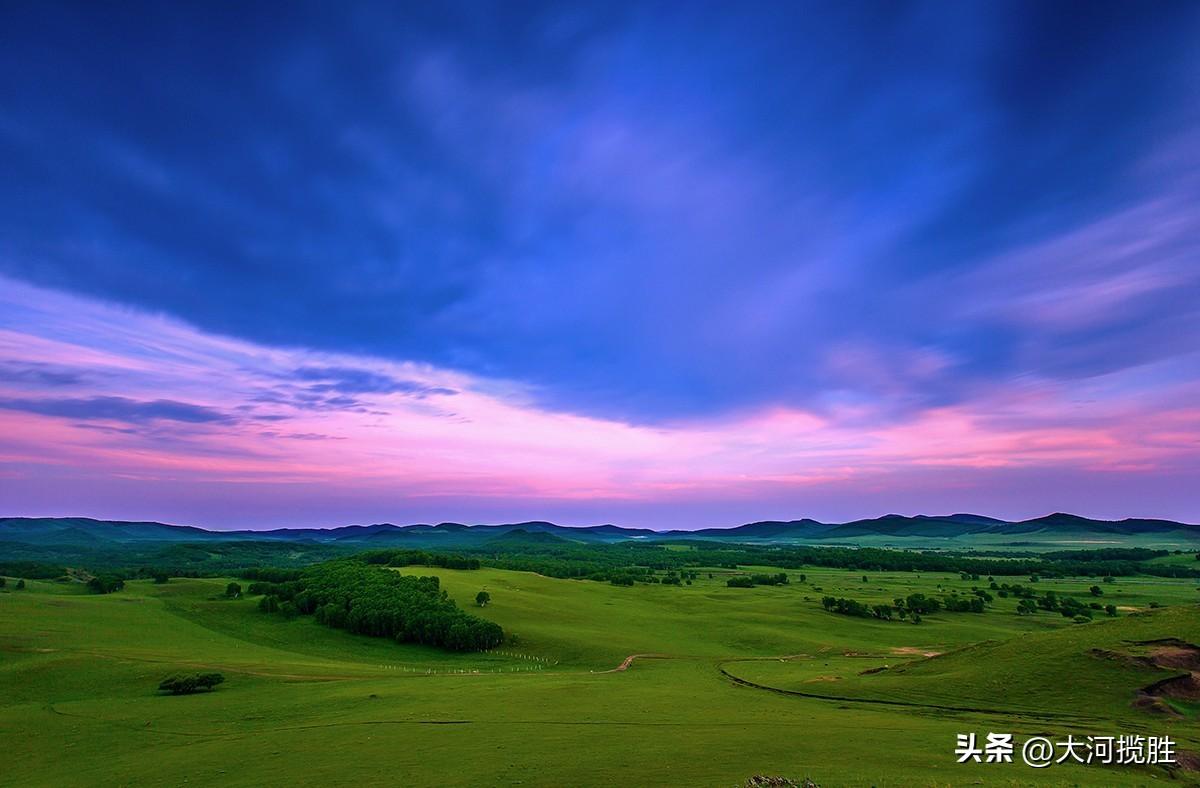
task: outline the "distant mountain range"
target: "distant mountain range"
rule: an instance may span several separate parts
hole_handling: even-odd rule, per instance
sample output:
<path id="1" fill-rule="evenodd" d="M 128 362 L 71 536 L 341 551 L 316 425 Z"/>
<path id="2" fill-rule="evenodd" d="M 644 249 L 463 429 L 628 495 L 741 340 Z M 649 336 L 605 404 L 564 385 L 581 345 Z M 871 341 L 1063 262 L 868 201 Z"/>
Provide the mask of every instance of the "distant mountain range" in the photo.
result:
<path id="1" fill-rule="evenodd" d="M 658 531 L 609 525 L 572 527 L 541 521 L 493 525 L 455 523 L 396 525 L 388 523 L 327 528 L 290 528 L 262 531 L 217 531 L 153 522 L 104 521 L 87 518 L 0 518 L 0 541 L 39 545 L 111 546 L 147 542 L 286 541 L 369 547 L 454 547 L 478 545 L 503 537 L 549 542 L 557 541 L 536 536 L 545 534 L 567 541 L 590 543 L 615 543 L 629 541 L 701 540 L 753 543 L 906 544 L 968 541 L 991 546 L 1054 543 L 1098 546 L 1147 539 L 1166 544 L 1177 542 L 1187 545 L 1200 542 L 1200 526 L 1158 519 L 1095 520 L 1061 512 L 1025 521 L 1007 521 L 974 514 L 961 513 L 942 516 L 887 516 L 841 523 L 825 523 L 810 519 L 755 522 L 729 528 Z"/>

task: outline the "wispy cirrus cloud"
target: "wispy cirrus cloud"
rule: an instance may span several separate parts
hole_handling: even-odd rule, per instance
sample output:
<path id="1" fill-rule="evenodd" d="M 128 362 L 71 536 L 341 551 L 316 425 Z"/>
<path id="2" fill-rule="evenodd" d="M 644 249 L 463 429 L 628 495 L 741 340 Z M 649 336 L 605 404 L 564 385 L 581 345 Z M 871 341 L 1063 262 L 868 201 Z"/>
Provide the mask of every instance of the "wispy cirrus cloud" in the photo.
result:
<path id="1" fill-rule="evenodd" d="M 762 13 L 614 4 L 581 9 L 509 8 L 513 24 L 474 27 L 448 6 L 417 18 L 402 8 L 367 4 L 355 21 L 317 8 L 286 31 L 247 7 L 233 36 L 199 16 L 178 27 L 133 11 L 121 26 L 95 25 L 87 8 L 61 9 L 50 27 L 40 14 L 12 14 L 6 73 L 23 73 L 0 131 L 0 149 L 13 164 L 0 199 L 5 244 L 0 269 L 19 278 L 173 316 L 205 331 L 258 344 L 419 363 L 525 383 L 548 408 L 651 425 L 777 405 L 809 410 L 873 399 L 891 416 L 960 401 L 1021 375 L 1059 379 L 1138 366 L 1150 354 L 1182 356 L 1200 304 L 1187 264 L 1195 244 L 1196 56 L 1200 14 L 1192 4 L 1165 3 L 1150 15 L 1128 6 L 1019 3 L 1004 13 L 979 5 L 910 4 L 889 14 L 842 4 Z M 940 374 L 852 375 L 831 349 L 863 356 L 944 359 Z M 307 381 L 312 407 L 357 408 L 357 388 L 394 385 L 361 377 Z M 127 111 L 121 99 L 131 81 L 145 82 L 155 114 Z M 193 46 L 224 53 L 218 68 L 178 55 Z M 313 47 L 305 28 L 322 30 L 323 47 Z M 75 30 L 74 46 L 54 45 Z"/>
<path id="2" fill-rule="evenodd" d="M 415 381 L 398 379 L 389 375 L 354 367 L 318 367 L 308 366 L 294 370 L 293 375 L 297 380 L 306 381 L 305 390 L 316 393 L 337 392 L 344 394 L 358 394 L 375 393 L 392 394 L 397 393 L 422 398 L 432 395 L 450 396 L 456 393 L 453 389 L 434 386 Z"/>

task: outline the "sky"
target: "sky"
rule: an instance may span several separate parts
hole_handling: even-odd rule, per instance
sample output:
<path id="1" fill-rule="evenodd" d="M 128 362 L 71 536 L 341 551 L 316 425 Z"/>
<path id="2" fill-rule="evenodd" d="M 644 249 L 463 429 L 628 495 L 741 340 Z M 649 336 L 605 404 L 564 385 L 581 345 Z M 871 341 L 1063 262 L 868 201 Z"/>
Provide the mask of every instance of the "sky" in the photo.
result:
<path id="1" fill-rule="evenodd" d="M 968 511 L 1016 520 L 1059 510 L 1108 519 L 1145 515 L 1200 523 L 1200 47 L 1200 3 L 976 2 L 606 3 L 5 3 L 0 10 L 0 515 L 74 515 L 243 528 L 381 523 L 553 521 L 685 529 L 806 516 L 831 522 L 883 515 Z"/>

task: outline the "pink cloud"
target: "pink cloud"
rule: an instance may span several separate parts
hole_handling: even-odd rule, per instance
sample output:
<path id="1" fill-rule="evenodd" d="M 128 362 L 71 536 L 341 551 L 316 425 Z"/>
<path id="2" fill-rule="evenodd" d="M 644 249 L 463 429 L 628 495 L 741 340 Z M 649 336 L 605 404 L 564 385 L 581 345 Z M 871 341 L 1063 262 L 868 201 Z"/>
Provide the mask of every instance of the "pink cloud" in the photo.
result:
<path id="1" fill-rule="evenodd" d="M 297 484 L 327 491 L 331 498 L 357 497 L 378 501 L 479 499 L 520 509 L 573 501 L 641 505 L 685 500 L 730 502 L 844 491 L 899 492 L 916 473 L 939 472 L 944 490 L 981 484 L 979 473 L 1033 469 L 1137 475 L 1195 470 L 1200 449 L 1200 390 L 1186 383 L 1155 386 L 1153 398 L 1138 387 L 1138 370 L 1069 387 L 1025 379 L 960 405 L 925 409 L 896 421 L 865 425 L 853 412 L 821 414 L 779 407 L 713 420 L 658 426 L 637 425 L 539 409 L 535 392 L 515 382 L 483 379 L 450 370 L 370 358 L 267 348 L 201 333 L 179 323 L 9 282 L 0 298 L 7 325 L 0 326 L 0 362 L 51 364 L 77 373 L 78 380 L 55 388 L 26 379 L 0 380 L 0 487 L 11 507 L 37 508 L 41 479 L 56 475 L 77 479 L 78 488 L 64 492 L 82 508 L 101 497 L 101 488 L 134 479 L 145 485 L 210 484 L 258 487 L 285 507 Z M 224 414 L 217 420 L 191 423 L 151 408 L 125 419 L 106 413 L 65 416 L 29 405 L 64 397 L 66 390 L 74 403 L 99 397 L 182 403 Z M 380 379 L 404 381 L 404 386 L 335 397 L 307 390 L 294 371 L 313 367 L 364 370 Z M 871 352 L 846 348 L 833 357 L 841 364 L 872 364 Z M 915 367 L 938 372 L 942 359 L 921 357 Z"/>

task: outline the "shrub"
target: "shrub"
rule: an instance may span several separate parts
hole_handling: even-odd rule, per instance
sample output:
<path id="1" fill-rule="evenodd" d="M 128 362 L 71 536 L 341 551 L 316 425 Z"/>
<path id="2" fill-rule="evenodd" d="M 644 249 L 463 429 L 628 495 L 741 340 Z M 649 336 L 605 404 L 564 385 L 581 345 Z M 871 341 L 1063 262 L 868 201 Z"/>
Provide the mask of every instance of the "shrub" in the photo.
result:
<path id="1" fill-rule="evenodd" d="M 90 592 L 100 594 L 107 594 L 122 590 L 124 586 L 124 580 L 118 577 L 109 575 L 95 576 L 87 582 L 87 587 Z"/>
<path id="2" fill-rule="evenodd" d="M 158 690 L 173 695 L 182 695 L 193 694 L 212 690 L 215 686 L 223 682 L 224 678 L 221 673 L 212 673 L 176 674 L 164 679 L 159 685 Z"/>

